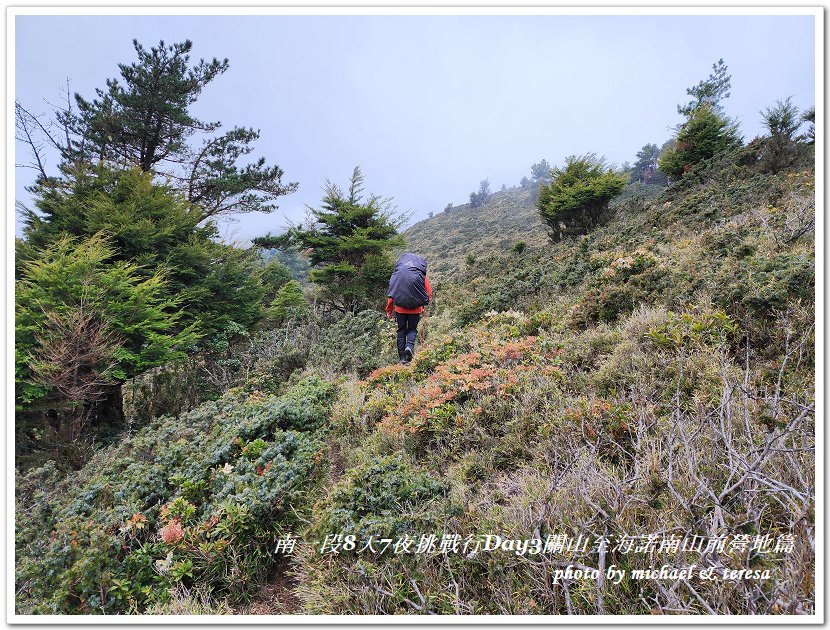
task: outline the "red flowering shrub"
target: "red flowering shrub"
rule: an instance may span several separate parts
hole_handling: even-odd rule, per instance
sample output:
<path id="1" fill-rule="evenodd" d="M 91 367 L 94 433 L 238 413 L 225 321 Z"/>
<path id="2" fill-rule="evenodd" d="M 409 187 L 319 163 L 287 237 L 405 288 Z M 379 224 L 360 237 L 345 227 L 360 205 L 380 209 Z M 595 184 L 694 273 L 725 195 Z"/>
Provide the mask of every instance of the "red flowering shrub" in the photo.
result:
<path id="1" fill-rule="evenodd" d="M 424 430 L 437 431 L 462 425 L 463 403 L 473 402 L 469 410 L 477 417 L 485 414 L 484 400 L 487 394 L 495 394 L 502 398 L 513 395 L 527 385 L 529 380 L 549 380 L 561 378 L 563 372 L 557 367 L 559 350 L 548 348 L 546 340 L 533 336 L 512 340 L 503 340 L 492 333 L 479 338 L 480 331 L 472 331 L 471 337 L 477 341 L 476 351 L 453 354 L 435 364 L 434 368 L 421 383 L 410 383 L 415 386 L 405 393 L 399 386 L 412 371 L 406 366 L 384 368 L 373 373 L 366 381 L 367 386 L 376 386 L 369 396 L 378 409 L 385 403 L 386 413 L 379 424 L 383 430 L 393 434 L 403 432 L 413 433 Z M 434 361 L 434 355 L 428 355 L 428 361 Z"/>
<path id="2" fill-rule="evenodd" d="M 174 544 L 182 540 L 184 536 L 184 530 L 181 521 L 177 518 L 175 518 L 161 528 L 160 534 L 163 541 L 168 544 Z"/>
<path id="3" fill-rule="evenodd" d="M 405 380 L 412 375 L 412 369 L 409 364 L 395 364 L 379 368 L 371 372 L 362 383 L 369 386 L 376 385 L 380 385 L 392 383 L 399 383 Z"/>

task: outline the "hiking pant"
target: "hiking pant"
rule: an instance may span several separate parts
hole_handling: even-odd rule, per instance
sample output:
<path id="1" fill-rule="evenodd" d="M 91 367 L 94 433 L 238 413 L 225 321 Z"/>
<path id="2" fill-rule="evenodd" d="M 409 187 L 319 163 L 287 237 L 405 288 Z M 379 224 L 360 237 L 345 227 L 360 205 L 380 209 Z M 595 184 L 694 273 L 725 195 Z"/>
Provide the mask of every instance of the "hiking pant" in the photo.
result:
<path id="1" fill-rule="evenodd" d="M 395 315 L 397 323 L 397 347 L 400 360 L 404 360 L 404 351 L 407 346 L 413 349 L 417 335 L 417 327 L 420 318 L 420 314 L 405 314 L 396 312 Z"/>

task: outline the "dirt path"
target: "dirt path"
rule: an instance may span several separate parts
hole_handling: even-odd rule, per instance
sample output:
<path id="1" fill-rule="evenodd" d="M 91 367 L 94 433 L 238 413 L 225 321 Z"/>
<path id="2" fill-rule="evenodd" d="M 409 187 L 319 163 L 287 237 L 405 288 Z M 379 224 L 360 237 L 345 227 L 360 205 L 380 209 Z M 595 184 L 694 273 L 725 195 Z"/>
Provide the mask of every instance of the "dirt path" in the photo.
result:
<path id="1" fill-rule="evenodd" d="M 293 577 L 288 574 L 289 564 L 285 562 L 277 566 L 251 602 L 237 610 L 237 614 L 252 615 L 269 615 L 302 614 L 302 604 L 294 591 L 296 583 Z"/>
<path id="2" fill-rule="evenodd" d="M 329 460 L 331 465 L 329 487 L 330 487 L 337 483 L 343 476 L 345 470 L 346 460 L 338 444 L 331 444 L 329 448 Z"/>
<path id="3" fill-rule="evenodd" d="M 275 565 L 264 584 L 253 598 L 250 603 L 239 608 L 235 613 L 249 615 L 270 615 L 303 614 L 302 603 L 295 592 L 296 584 L 295 578 L 290 575 L 290 563 L 286 561 Z M 328 488 L 338 482 L 343 476 L 346 463 L 346 459 L 338 444 L 329 444 L 328 454 L 330 465 Z"/>

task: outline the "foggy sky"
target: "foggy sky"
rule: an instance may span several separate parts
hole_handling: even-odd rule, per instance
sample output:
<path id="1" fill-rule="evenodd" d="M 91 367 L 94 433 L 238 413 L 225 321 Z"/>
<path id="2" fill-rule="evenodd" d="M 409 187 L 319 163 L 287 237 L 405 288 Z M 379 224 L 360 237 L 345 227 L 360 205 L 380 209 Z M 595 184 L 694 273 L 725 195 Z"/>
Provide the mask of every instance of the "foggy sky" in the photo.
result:
<path id="1" fill-rule="evenodd" d="M 89 99 L 119 72 L 116 64 L 136 61 L 131 39 L 136 38 L 146 47 L 192 39 L 191 60 L 228 57 L 231 67 L 206 87 L 191 112 L 198 118 L 260 129 L 262 136 L 251 157 L 261 156 L 284 169 L 286 181 L 299 181 L 299 191 L 276 201 L 281 208 L 271 215 L 249 214 L 221 227 L 225 239 L 244 242 L 260 234 L 281 232 L 287 219 L 300 220 L 306 205 L 318 206 L 326 178 L 345 186 L 355 164 L 363 168 L 368 192 L 392 197 L 399 210 L 413 212 L 412 223 L 451 204 L 465 204 L 482 179 L 489 178 L 491 189 L 516 185 L 542 157 L 557 166 L 569 155 L 596 152 L 613 163 L 634 162 L 636 152 L 646 143 L 662 144 L 682 120 L 675 108 L 689 100 L 685 89 L 708 77 L 713 63 L 723 57 L 732 77 L 731 97 L 722 102 L 727 115 L 737 119 L 745 141 L 763 133 L 759 111 L 790 95 L 801 110 L 815 105 L 814 16 L 186 16 L 121 16 L 17 16 L 15 27 L 15 97 L 30 110 L 45 113 L 70 78 L 70 89 Z M 32 205 L 24 187 L 32 182 L 35 171 L 16 168 L 16 199 Z M 26 148 L 18 144 L 16 162 L 27 162 Z M 49 168 L 56 173 L 54 155 Z"/>

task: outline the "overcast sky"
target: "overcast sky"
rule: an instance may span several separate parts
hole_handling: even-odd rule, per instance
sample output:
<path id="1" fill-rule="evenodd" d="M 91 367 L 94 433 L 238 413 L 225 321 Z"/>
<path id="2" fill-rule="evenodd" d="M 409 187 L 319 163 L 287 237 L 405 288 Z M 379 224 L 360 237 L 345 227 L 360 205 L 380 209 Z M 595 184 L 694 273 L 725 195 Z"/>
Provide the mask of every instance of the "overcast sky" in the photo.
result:
<path id="1" fill-rule="evenodd" d="M 415 222 L 451 203 L 464 204 L 485 177 L 493 190 L 517 184 L 542 157 L 557 166 L 569 155 L 596 152 L 615 164 L 633 160 L 644 143 L 662 144 L 681 120 L 675 106 L 688 100 L 686 89 L 709 75 L 713 63 L 723 57 L 732 77 L 731 97 L 723 103 L 727 115 L 737 118 L 746 141 L 763 132 L 759 110 L 789 96 L 801 110 L 815 105 L 814 16 L 191 16 L 17 16 L 15 20 L 15 97 L 32 112 L 48 111 L 44 100 L 56 101 L 68 77 L 72 90 L 90 99 L 107 78 L 118 76 L 117 64 L 134 62 L 133 37 L 146 46 L 193 40 L 192 60 L 228 57 L 231 67 L 206 87 L 192 111 L 200 119 L 257 128 L 262 132 L 255 153 L 284 169 L 287 181 L 299 181 L 299 191 L 278 201 L 279 209 L 271 215 L 249 214 L 222 228 L 226 238 L 242 242 L 267 232 L 280 233 L 286 219 L 301 219 L 306 205 L 318 206 L 326 178 L 345 186 L 355 165 L 362 165 L 368 191 L 393 198 L 400 211 L 411 211 Z M 16 169 L 16 199 L 31 204 L 24 187 L 33 180 L 33 170 Z M 26 161 L 25 147 L 18 145 L 17 162 Z"/>

